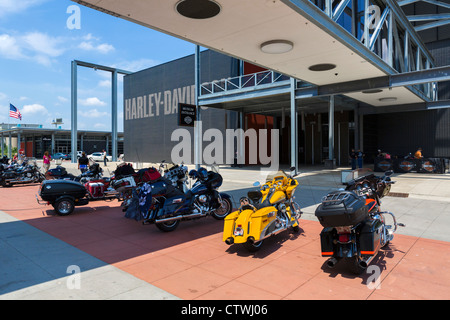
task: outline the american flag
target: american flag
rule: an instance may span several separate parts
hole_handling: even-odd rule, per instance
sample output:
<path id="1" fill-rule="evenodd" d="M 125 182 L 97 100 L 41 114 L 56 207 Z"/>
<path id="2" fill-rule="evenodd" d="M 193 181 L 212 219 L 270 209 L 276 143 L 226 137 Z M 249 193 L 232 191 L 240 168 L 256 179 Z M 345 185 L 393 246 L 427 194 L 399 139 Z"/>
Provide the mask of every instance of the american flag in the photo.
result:
<path id="1" fill-rule="evenodd" d="M 22 117 L 21 114 L 17 108 L 11 104 L 10 105 L 10 114 L 9 112 L 10 117 L 17 118 L 15 119 L 20 119 L 21 121 Z"/>

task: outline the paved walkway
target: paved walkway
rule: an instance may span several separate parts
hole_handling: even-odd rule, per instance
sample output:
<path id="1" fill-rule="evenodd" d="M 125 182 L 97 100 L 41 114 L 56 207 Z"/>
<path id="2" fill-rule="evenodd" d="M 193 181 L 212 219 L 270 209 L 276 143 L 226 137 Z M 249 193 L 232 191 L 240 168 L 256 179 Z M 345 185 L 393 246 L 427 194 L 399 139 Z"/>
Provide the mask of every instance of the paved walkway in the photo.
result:
<path id="1" fill-rule="evenodd" d="M 343 268 L 329 269 L 323 266 L 326 259 L 320 256 L 320 225 L 314 216 L 314 209 L 328 191 L 341 187 L 341 170 L 321 170 L 317 168 L 302 168 L 296 198 L 305 212 L 301 220 L 299 233 L 282 233 L 265 241 L 262 249 L 254 255 L 237 246 L 228 246 L 222 242 L 223 222 L 210 218 L 182 222 L 177 230 L 171 233 L 163 233 L 154 226 L 126 219 L 117 202 L 97 201 L 83 207 L 77 207 L 72 215 L 65 217 L 56 216 L 51 207 L 38 205 L 35 198 L 39 185 L 0 188 L 0 299 L 189 299 L 204 300 L 275 299 L 450 299 L 450 175 L 441 175 L 407 174 L 394 176 L 395 183 L 392 192 L 407 193 L 408 197 L 384 197 L 383 208 L 395 213 L 399 221 L 407 224 L 406 228 L 401 228 L 390 245 L 378 255 L 372 264 L 379 267 L 382 282 L 374 289 L 370 273 L 355 277 Z M 258 170 L 221 168 L 220 172 L 225 178 L 221 191 L 228 191 L 235 200 L 252 188 L 253 180 L 262 180 Z"/>

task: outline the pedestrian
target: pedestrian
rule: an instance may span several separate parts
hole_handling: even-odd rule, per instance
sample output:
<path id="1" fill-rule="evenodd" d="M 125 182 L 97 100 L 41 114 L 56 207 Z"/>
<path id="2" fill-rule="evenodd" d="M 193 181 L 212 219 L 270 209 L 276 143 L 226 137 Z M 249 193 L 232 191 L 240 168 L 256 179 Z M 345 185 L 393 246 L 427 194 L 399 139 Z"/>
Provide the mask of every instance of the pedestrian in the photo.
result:
<path id="1" fill-rule="evenodd" d="M 103 155 L 104 165 L 106 168 L 107 164 L 107 155 L 105 150 L 103 150 Z"/>
<path id="2" fill-rule="evenodd" d="M 357 155 L 358 167 L 361 168 L 363 167 L 363 163 L 364 153 L 359 149 L 358 148 Z"/>
<path id="3" fill-rule="evenodd" d="M 78 168 L 81 172 L 82 173 L 86 172 L 88 168 L 89 160 L 86 155 L 84 151 L 83 151 L 81 156 L 78 160 Z"/>
<path id="4" fill-rule="evenodd" d="M 48 170 L 49 170 L 51 162 L 51 156 L 50 156 L 48 151 L 46 151 L 44 152 L 43 161 L 43 166 L 45 174 Z"/>
<path id="5" fill-rule="evenodd" d="M 351 162 L 352 170 L 355 170 L 356 168 L 357 159 L 357 155 L 354 148 L 352 148 L 350 153 L 349 156 Z"/>

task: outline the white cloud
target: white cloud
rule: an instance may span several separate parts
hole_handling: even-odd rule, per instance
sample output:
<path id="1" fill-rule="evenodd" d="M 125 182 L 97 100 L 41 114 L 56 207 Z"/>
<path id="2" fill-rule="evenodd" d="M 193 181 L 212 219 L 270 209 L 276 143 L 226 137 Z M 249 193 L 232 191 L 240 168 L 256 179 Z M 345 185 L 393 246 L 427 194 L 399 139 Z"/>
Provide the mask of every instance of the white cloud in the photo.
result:
<path id="1" fill-rule="evenodd" d="M 60 45 L 65 41 L 62 38 L 52 37 L 46 34 L 39 32 L 33 32 L 27 34 L 23 36 L 23 41 L 25 42 L 25 46 L 29 48 L 31 52 L 32 51 L 45 56 L 53 57 L 57 57 L 61 55 L 66 49 Z"/>
<path id="2" fill-rule="evenodd" d="M 99 111 L 96 109 L 91 109 L 93 110 L 85 111 L 80 111 L 77 113 L 83 117 L 90 118 L 97 118 L 110 116 L 108 112 L 103 112 Z"/>
<path id="3" fill-rule="evenodd" d="M 95 125 L 94 123 L 94 128 L 99 129 L 104 129 L 108 127 L 103 123 L 96 123 Z"/>
<path id="4" fill-rule="evenodd" d="M 92 41 L 82 41 L 78 47 L 83 50 L 90 51 L 95 51 L 104 54 L 106 54 L 114 50 L 115 50 L 114 46 L 105 43 L 97 45 L 93 44 Z"/>
<path id="5" fill-rule="evenodd" d="M 43 115 L 48 114 L 48 110 L 43 105 L 37 104 L 33 104 L 29 105 L 24 105 L 21 109 L 20 111 L 22 115 L 37 115 L 35 114 Z"/>
<path id="6" fill-rule="evenodd" d="M 0 55 L 1 55 L 6 58 L 9 59 L 17 60 L 25 58 L 25 56 L 22 52 L 22 50 L 18 43 L 18 40 L 14 37 L 7 34 L 3 34 L 1 35 L 0 36 Z"/>
<path id="7" fill-rule="evenodd" d="M 143 58 L 143 59 L 134 60 L 130 61 L 124 61 L 113 65 L 113 67 L 121 69 L 128 71 L 135 72 L 155 66 L 159 64 L 160 64 L 160 62 L 156 60 Z"/>
<path id="8" fill-rule="evenodd" d="M 17 60 L 33 60 L 40 64 L 47 66 L 51 65 L 54 59 L 62 55 L 66 49 L 64 43 L 66 39 L 57 37 L 53 37 L 41 32 L 33 32 L 22 35 L 0 34 L 0 56 L 8 59 Z"/>
<path id="9" fill-rule="evenodd" d="M 102 80 L 97 84 L 101 87 L 105 87 L 109 88 L 111 85 L 111 80 Z"/>
<path id="10" fill-rule="evenodd" d="M 79 102 L 81 105 L 88 106 L 106 106 L 107 104 L 99 99 L 100 98 L 94 97 L 89 97 L 91 98 L 84 99 L 80 99 Z"/>
<path id="11" fill-rule="evenodd" d="M 23 12 L 29 8 L 33 6 L 35 6 L 39 5 L 43 3 L 48 0 L 19 0 L 21 1 L 13 0 L 1 0 L 0 3 L 0 17 L 9 15 L 15 13 Z"/>
<path id="12" fill-rule="evenodd" d="M 69 100 L 67 98 L 60 96 L 57 97 L 58 101 L 65 103 L 63 102 L 68 102 Z"/>

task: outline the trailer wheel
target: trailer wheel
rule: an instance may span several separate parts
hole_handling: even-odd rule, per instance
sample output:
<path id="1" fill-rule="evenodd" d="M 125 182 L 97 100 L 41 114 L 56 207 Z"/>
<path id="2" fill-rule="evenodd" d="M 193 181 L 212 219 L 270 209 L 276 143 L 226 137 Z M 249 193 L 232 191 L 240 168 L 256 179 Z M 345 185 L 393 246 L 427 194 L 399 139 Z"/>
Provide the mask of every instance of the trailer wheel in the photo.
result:
<path id="1" fill-rule="evenodd" d="M 64 198 L 56 201 L 54 205 L 53 205 L 55 210 L 58 215 L 65 216 L 71 214 L 73 211 L 75 206 L 73 200 L 69 198 Z"/>

